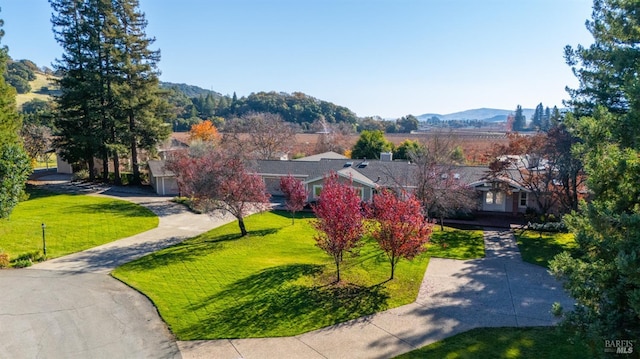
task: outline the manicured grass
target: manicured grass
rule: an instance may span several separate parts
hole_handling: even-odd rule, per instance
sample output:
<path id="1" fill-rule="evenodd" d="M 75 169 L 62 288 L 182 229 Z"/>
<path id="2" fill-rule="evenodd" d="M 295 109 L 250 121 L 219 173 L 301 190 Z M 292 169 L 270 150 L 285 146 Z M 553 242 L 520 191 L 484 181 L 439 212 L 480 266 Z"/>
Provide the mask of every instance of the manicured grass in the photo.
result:
<path id="1" fill-rule="evenodd" d="M 544 267 L 548 267 L 548 262 L 558 254 L 564 251 L 569 251 L 576 247 L 573 233 L 559 233 L 547 232 L 527 231 L 516 235 L 517 243 L 523 260 L 530 263 L 539 265 Z"/>
<path id="2" fill-rule="evenodd" d="M 313 237 L 315 233 L 309 218 L 298 218 L 292 226 L 288 213 L 270 212 L 251 216 L 245 220 L 250 236 L 240 239 L 237 223 L 231 223 L 202 235 L 122 266 L 114 271 L 113 275 L 139 290 L 151 298 L 175 335 L 181 340 L 282 336 L 295 335 L 412 302 L 416 298 L 429 258 L 429 252 L 411 261 L 400 261 L 396 269 L 396 279 L 389 281 L 390 268 L 386 257 L 371 240 L 366 240 L 357 257 L 345 256 L 342 268 L 342 284 L 333 284 L 336 270 L 331 258 L 316 246 Z M 473 253 L 464 249 L 462 253 Z"/>
<path id="3" fill-rule="evenodd" d="M 428 252 L 431 257 L 449 258 L 456 259 L 467 259 L 484 257 L 484 243 L 482 230 L 460 230 L 448 227 L 444 227 L 444 231 L 440 231 L 440 226 L 435 226 L 433 235 L 428 246 Z"/>
<path id="4" fill-rule="evenodd" d="M 544 327 L 512 328 L 478 328 L 451 337 L 397 357 L 399 359 L 445 358 L 476 359 L 510 358 L 531 359 L 545 358 L 552 359 L 587 358 L 591 357 L 588 347 L 582 342 L 573 340 L 572 336 L 556 327 Z"/>
<path id="5" fill-rule="evenodd" d="M 31 187 L 27 190 L 30 195 L 29 199 L 18 204 L 8 219 L 0 219 L 0 250 L 8 253 L 12 259 L 24 253 L 42 250 L 42 222 L 46 225 L 46 235 L 47 257 L 52 258 L 83 250 L 158 227 L 158 217 L 148 209 L 126 201 L 85 195 L 58 194 Z"/>

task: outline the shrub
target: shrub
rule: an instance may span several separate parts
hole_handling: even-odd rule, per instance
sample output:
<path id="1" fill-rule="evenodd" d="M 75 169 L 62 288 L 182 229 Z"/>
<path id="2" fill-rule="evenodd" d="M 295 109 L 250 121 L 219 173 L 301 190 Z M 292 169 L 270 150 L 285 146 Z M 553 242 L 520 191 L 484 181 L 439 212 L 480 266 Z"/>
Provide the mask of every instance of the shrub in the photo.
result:
<path id="1" fill-rule="evenodd" d="M 13 265 L 14 268 L 21 268 L 30 267 L 33 263 L 31 260 L 27 259 L 23 259 L 21 260 L 16 260 Z"/>
<path id="2" fill-rule="evenodd" d="M 14 263 L 21 261 L 28 261 L 32 263 L 35 262 L 40 262 L 45 260 L 46 258 L 39 249 L 35 251 L 20 254 L 15 260 L 14 258 Z M 15 268 L 15 264 L 14 265 Z"/>
<path id="3" fill-rule="evenodd" d="M 542 232 L 560 232 L 564 233 L 569 232 L 564 222 L 555 222 L 537 223 L 533 223 L 529 222 L 527 225 L 527 229 Z"/>
<path id="4" fill-rule="evenodd" d="M 85 169 L 84 169 L 74 172 L 73 176 L 73 180 L 76 181 L 81 181 L 88 180 L 89 178 L 89 171 Z"/>
<path id="5" fill-rule="evenodd" d="M 7 268 L 10 266 L 10 262 L 8 253 L 3 253 L 5 252 L 1 253 L 0 254 L 0 269 L 3 268 Z"/>

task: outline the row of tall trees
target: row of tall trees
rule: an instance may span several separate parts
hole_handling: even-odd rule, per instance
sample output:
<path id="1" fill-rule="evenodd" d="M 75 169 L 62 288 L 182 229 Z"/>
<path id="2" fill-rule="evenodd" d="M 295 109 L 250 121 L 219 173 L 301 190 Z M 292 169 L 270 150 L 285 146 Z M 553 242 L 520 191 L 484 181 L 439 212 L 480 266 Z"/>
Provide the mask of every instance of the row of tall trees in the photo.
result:
<path id="1" fill-rule="evenodd" d="M 6 82 L 4 77 L 0 77 L 0 218 L 4 218 L 8 217 L 20 199 L 23 193 L 25 183 L 31 170 L 29 159 L 23 148 L 19 135 L 19 131 L 21 124 L 21 119 L 16 106 L 16 89 Z M 8 49 L 5 45 L 0 48 L 0 73 L 4 73 L 9 59 Z M 0 19 L 0 41 L 4 35 L 4 30 L 2 30 L 3 21 Z"/>
<path id="2" fill-rule="evenodd" d="M 90 179 L 95 177 L 94 158 L 101 158 L 103 179 L 108 179 L 109 161 L 113 161 L 116 182 L 119 181 L 120 158 L 126 155 L 130 158 L 134 184 L 140 182 L 138 159 L 140 148 L 152 152 L 156 143 L 168 136 L 170 128 L 164 124 L 164 115 L 168 108 L 166 101 L 159 94 L 157 62 L 160 58 L 160 52 L 149 49 L 155 39 L 147 37 L 145 30 L 147 23 L 137 0 L 49 0 L 54 12 L 52 20 L 55 37 L 64 50 L 63 57 L 56 62 L 56 70 L 63 76 L 59 79 L 60 93 L 56 98 L 58 112 L 55 123 L 58 136 L 56 142 L 63 158 L 72 163 L 82 163 L 88 168 Z"/>
<path id="3" fill-rule="evenodd" d="M 512 126 L 512 131 L 524 131 L 528 130 L 541 131 L 547 131 L 551 128 L 558 125 L 561 119 L 562 115 L 559 109 L 555 105 L 552 109 L 548 107 L 544 107 L 542 103 L 539 103 L 535 109 L 529 124 L 527 126 L 527 121 L 522 109 L 521 105 L 517 105 L 514 115 L 514 118 Z"/>

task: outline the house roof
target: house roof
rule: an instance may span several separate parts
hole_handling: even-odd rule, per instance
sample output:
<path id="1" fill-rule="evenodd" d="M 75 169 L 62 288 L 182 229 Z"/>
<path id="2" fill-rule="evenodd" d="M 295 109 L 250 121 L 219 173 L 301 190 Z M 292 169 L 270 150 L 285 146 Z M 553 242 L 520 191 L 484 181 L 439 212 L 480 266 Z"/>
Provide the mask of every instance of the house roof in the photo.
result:
<path id="1" fill-rule="evenodd" d="M 328 175 L 331 171 L 349 176 L 363 184 L 367 184 L 372 187 L 378 186 L 387 187 L 413 187 L 415 183 L 417 165 L 404 161 L 357 160 L 349 159 L 330 159 L 324 158 L 317 161 L 300 161 L 258 160 L 253 162 L 251 166 L 257 173 L 263 176 L 286 176 L 290 174 L 295 177 L 304 178 L 307 183 Z M 487 171 L 487 167 L 477 166 L 461 166 L 452 168 L 455 175 L 459 175 L 461 182 L 470 183 L 481 180 Z"/>
<path id="2" fill-rule="evenodd" d="M 326 152 L 301 158 L 297 159 L 294 160 L 297 161 L 319 161 L 322 159 L 347 159 L 349 158 L 343 155 L 332 151 L 327 151 L 329 152 Z"/>
<path id="3" fill-rule="evenodd" d="M 165 161 L 157 160 L 149 160 L 148 163 L 150 174 L 150 176 L 155 178 L 162 177 L 175 177 L 175 174 L 171 171 L 165 168 Z"/>

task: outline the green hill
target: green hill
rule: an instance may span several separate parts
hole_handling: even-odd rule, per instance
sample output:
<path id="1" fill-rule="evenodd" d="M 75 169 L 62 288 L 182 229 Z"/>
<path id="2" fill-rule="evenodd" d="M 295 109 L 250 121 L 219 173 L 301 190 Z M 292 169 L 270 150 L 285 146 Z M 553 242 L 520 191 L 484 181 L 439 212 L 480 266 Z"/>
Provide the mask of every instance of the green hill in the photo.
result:
<path id="1" fill-rule="evenodd" d="M 17 105 L 20 110 L 23 104 L 34 99 L 39 99 L 45 101 L 49 101 L 57 89 L 52 77 L 43 73 L 35 72 L 36 78 L 34 81 L 30 81 L 31 90 L 29 93 L 21 94 L 17 94 L 16 99 Z"/>

